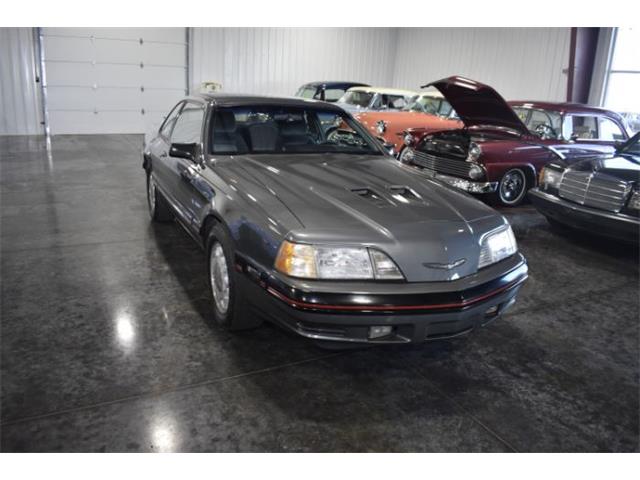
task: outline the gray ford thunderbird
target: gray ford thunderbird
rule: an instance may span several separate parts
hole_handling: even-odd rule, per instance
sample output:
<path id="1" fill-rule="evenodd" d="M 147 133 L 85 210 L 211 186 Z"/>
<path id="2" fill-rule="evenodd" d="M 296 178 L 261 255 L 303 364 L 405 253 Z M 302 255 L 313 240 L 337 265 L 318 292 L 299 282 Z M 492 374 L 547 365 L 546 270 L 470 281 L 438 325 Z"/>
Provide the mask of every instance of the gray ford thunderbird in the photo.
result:
<path id="1" fill-rule="evenodd" d="M 416 342 L 464 334 L 491 321 L 510 307 L 527 276 L 527 267 L 507 220 L 488 206 L 391 158 L 377 140 L 338 106 L 310 100 L 214 94 L 183 99 L 168 115 L 155 138 L 145 146 L 143 166 L 146 173 L 149 210 L 153 221 L 177 220 L 206 252 L 213 313 L 217 322 L 230 329 L 252 328 L 267 319 L 306 337 L 327 342 L 390 343 Z"/>

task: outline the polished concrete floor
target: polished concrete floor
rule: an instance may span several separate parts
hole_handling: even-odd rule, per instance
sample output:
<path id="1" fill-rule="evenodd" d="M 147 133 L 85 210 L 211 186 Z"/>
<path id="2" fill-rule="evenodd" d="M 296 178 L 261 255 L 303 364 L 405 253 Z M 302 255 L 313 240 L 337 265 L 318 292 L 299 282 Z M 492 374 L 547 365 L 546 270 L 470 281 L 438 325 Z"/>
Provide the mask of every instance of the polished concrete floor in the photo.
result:
<path id="1" fill-rule="evenodd" d="M 228 334 L 212 323 L 202 254 L 177 225 L 152 226 L 148 218 L 138 136 L 66 136 L 54 138 L 50 155 L 41 139 L 0 136 L 1 228 L 1 451 L 637 451 L 639 447 L 639 274 L 637 250 L 609 242 L 552 230 L 530 206 L 506 212 L 514 224 L 521 249 L 530 261 L 530 278 L 511 313 L 488 327 L 462 339 L 404 347 L 327 351 L 269 325 L 248 333 Z"/>

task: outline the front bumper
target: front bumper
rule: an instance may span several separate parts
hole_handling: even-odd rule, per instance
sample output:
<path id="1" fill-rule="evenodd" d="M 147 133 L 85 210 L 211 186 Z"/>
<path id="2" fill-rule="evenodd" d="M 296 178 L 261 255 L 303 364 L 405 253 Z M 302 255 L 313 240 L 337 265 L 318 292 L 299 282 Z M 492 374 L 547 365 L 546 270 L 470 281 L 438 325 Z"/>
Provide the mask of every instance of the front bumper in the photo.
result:
<path id="1" fill-rule="evenodd" d="M 517 254 L 474 275 L 450 282 L 436 282 L 412 284 L 401 283 L 369 285 L 366 291 L 363 284 L 349 284 L 348 288 L 342 283 L 342 293 L 330 284 L 310 290 L 308 282 L 293 282 L 274 275 L 260 275 L 255 272 L 250 292 L 245 292 L 251 299 L 255 312 L 307 338 L 333 342 L 374 344 L 419 342 L 456 336 L 467 333 L 494 320 L 515 302 L 517 293 L 527 277 L 528 268 L 523 256 Z M 378 338 L 368 338 L 372 326 L 387 326 L 392 328 L 388 335 Z"/>
<path id="2" fill-rule="evenodd" d="M 422 169 L 423 172 L 428 170 L 427 175 L 453 187 L 471 193 L 476 194 L 491 193 L 497 191 L 498 182 L 480 182 L 444 174 L 432 170 Z"/>
<path id="3" fill-rule="evenodd" d="M 640 235 L 640 218 L 618 213 L 614 213 L 583 206 L 563 199 L 555 195 L 544 192 L 537 188 L 529 190 L 529 196 L 536 209 L 544 216 L 571 227 L 589 231 L 595 235 L 604 236 L 627 242 L 638 243 Z"/>

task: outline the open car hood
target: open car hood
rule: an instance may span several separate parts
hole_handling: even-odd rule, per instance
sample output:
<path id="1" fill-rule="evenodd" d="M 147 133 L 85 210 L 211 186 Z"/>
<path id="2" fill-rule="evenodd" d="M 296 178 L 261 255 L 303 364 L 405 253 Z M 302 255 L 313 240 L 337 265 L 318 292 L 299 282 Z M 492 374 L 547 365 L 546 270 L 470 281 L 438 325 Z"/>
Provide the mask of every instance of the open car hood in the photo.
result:
<path id="1" fill-rule="evenodd" d="M 490 86 L 459 76 L 453 76 L 422 86 L 421 88 L 432 86 L 442 93 L 446 100 L 451 104 L 466 127 L 494 127 L 510 129 L 524 135 L 528 135 L 529 131 L 505 100 Z"/>

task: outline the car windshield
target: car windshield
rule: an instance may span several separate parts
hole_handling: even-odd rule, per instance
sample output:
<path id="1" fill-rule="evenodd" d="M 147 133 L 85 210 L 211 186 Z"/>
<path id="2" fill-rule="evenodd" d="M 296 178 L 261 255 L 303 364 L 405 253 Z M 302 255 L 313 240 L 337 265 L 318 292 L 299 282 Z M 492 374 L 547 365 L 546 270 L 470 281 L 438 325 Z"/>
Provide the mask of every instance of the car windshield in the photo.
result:
<path id="1" fill-rule="evenodd" d="M 253 106 L 223 107 L 215 110 L 211 124 L 211 153 L 231 155 L 252 154 L 348 153 L 383 155 L 376 140 L 372 137 L 354 120 L 344 112 L 314 107 L 257 105 Z"/>
<path id="2" fill-rule="evenodd" d="M 318 90 L 314 87 L 301 87 L 297 93 L 296 96 L 297 96 L 310 99 L 315 98 L 317 91 Z"/>
<path id="3" fill-rule="evenodd" d="M 448 117 L 452 114 L 452 107 L 445 99 L 428 95 L 423 95 L 412 98 L 408 105 L 403 108 L 404 111 L 413 111 Z"/>
<path id="4" fill-rule="evenodd" d="M 619 153 L 627 154 L 636 156 L 640 155 L 640 131 L 630 139 L 624 144 L 619 148 Z"/>
<path id="5" fill-rule="evenodd" d="M 362 107 L 364 108 L 368 106 L 373 98 L 374 94 L 370 92 L 356 91 L 347 91 L 341 99 L 341 102 Z"/>
<path id="6" fill-rule="evenodd" d="M 562 139 L 562 116 L 556 111 L 525 107 L 512 107 L 515 112 L 528 129 L 532 133 L 542 137 L 558 139 Z"/>

